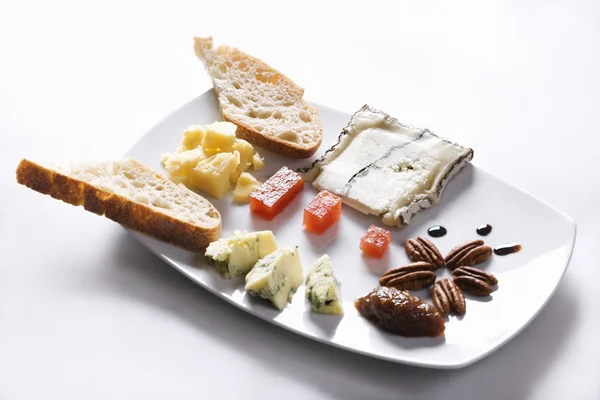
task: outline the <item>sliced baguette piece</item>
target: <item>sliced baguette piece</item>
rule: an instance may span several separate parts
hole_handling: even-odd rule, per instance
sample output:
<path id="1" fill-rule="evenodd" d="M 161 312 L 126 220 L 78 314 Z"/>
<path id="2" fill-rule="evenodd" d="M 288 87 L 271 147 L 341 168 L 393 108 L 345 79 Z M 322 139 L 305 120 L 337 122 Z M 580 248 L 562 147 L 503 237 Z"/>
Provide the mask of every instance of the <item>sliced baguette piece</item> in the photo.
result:
<path id="1" fill-rule="evenodd" d="M 224 120 L 238 125 L 237 136 L 276 153 L 295 158 L 308 158 L 316 152 L 322 141 L 322 123 L 317 110 L 302 99 L 304 90 L 283 74 L 262 61 L 235 48 L 222 45 L 214 49 L 212 37 L 194 37 L 194 53 L 203 63 L 211 78 L 218 97 L 219 104 Z"/>
<path id="2" fill-rule="evenodd" d="M 184 248 L 191 251 L 202 251 L 212 242 L 219 238 L 221 230 L 221 217 L 216 208 L 207 200 L 188 189 L 182 184 L 178 185 L 163 177 L 133 158 L 127 158 L 117 161 L 93 164 L 80 165 L 65 169 L 58 167 L 46 167 L 25 159 L 20 162 L 16 171 L 17 182 L 34 190 L 76 206 L 83 206 L 86 210 L 106 217 L 131 229 Z"/>

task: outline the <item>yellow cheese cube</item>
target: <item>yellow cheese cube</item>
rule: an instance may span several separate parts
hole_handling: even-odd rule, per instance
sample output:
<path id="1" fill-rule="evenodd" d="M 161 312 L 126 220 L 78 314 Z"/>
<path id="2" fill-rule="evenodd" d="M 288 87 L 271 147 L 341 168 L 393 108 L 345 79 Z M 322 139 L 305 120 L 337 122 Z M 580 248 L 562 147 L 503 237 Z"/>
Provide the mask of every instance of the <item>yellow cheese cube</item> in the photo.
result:
<path id="1" fill-rule="evenodd" d="M 172 155 L 169 153 L 165 153 L 161 156 L 160 163 L 163 167 L 164 168 L 166 164 L 166 163 Z"/>
<path id="2" fill-rule="evenodd" d="M 260 186 L 260 182 L 247 172 L 242 172 L 238 180 L 235 188 L 233 192 L 233 199 L 237 202 L 244 203 L 249 201 L 249 195 Z"/>
<path id="3" fill-rule="evenodd" d="M 210 194 L 219 199 L 224 197 L 230 187 L 230 176 L 236 169 L 240 162 L 240 154 L 236 151 L 232 153 L 219 153 L 200 161 L 195 168 L 190 171 L 189 180 L 189 185 L 192 187 Z"/>
<path id="4" fill-rule="evenodd" d="M 168 158 L 163 165 L 165 169 L 169 172 L 171 177 L 178 177 L 183 178 L 188 176 L 193 168 L 201 161 L 207 157 L 204 153 L 201 148 L 195 148 L 197 149 L 185 151 L 171 155 Z"/>
<path id="5" fill-rule="evenodd" d="M 255 171 L 259 171 L 263 169 L 265 165 L 264 163 L 264 159 L 260 156 L 258 152 L 256 152 L 253 157 L 252 160 L 252 164 Z"/>
<path id="6" fill-rule="evenodd" d="M 242 139 L 236 139 L 232 147 L 232 151 L 238 151 L 240 154 L 240 162 L 246 164 L 251 164 L 254 153 L 254 149 L 252 145 L 248 142 Z"/>
<path id="7" fill-rule="evenodd" d="M 278 245 L 272 232 L 267 230 L 265 231 L 260 231 L 256 232 L 258 239 L 259 244 L 258 251 L 258 255 L 260 259 L 272 253 L 278 249 Z"/>
<path id="8" fill-rule="evenodd" d="M 203 126 L 206 130 L 202 142 L 202 147 L 204 151 L 210 154 L 214 154 L 220 152 L 227 152 L 232 151 L 236 138 L 235 134 L 237 126 L 229 122 L 216 122 L 212 124 Z"/>
<path id="9" fill-rule="evenodd" d="M 193 125 L 184 130 L 184 135 L 182 141 L 182 146 L 181 150 L 185 151 L 186 150 L 192 150 L 202 145 L 202 142 L 206 132 L 206 130 L 203 125 Z"/>
<path id="10" fill-rule="evenodd" d="M 236 139 L 232 149 L 234 151 L 238 151 L 240 154 L 240 163 L 234 172 L 231 176 L 231 183 L 235 184 L 242 173 L 248 169 L 252 164 L 252 160 L 254 153 L 254 149 L 250 143 L 242 139 Z"/>

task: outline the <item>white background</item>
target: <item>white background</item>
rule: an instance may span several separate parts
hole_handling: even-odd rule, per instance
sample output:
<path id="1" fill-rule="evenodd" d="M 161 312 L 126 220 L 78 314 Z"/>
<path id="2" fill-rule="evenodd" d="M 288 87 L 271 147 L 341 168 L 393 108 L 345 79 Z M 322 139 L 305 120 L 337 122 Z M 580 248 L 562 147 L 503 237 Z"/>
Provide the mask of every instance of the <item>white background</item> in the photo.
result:
<path id="1" fill-rule="evenodd" d="M 320 2 L 196 1 L 188 3 L 112 2 L 0 2 L 0 317 L 0 399 L 328 398 L 351 399 L 443 399 L 466 398 L 507 399 L 600 399 L 600 312 L 600 264 L 597 251 L 600 244 L 600 162 L 596 156 L 600 145 L 600 4 L 592 1 L 346 2 L 343 7 Z M 312 342 L 248 316 L 188 281 L 138 244 L 118 225 L 17 186 L 13 174 L 20 158 L 61 162 L 119 157 L 162 117 L 210 88 L 210 82 L 192 51 L 192 35 L 213 35 L 218 43 L 231 44 L 265 60 L 305 87 L 307 99 L 352 113 L 367 102 L 413 125 L 426 127 L 475 149 L 475 164 L 571 214 L 578 224 L 578 237 L 569 269 L 553 298 L 525 331 L 493 355 L 465 369 L 450 371 L 425 370 L 373 360 Z"/>

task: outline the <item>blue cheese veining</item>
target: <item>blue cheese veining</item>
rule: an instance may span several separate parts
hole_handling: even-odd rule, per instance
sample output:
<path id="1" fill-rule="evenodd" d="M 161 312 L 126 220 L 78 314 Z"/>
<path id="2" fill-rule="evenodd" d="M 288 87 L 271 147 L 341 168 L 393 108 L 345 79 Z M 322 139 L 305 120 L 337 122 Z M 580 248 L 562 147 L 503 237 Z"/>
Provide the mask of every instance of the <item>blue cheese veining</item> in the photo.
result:
<path id="1" fill-rule="evenodd" d="M 311 304 L 311 308 L 313 312 L 326 314 L 343 315 L 343 311 L 340 296 L 338 284 L 333 274 L 332 264 L 328 255 L 322 255 L 315 263 L 307 275 L 305 283 L 306 287 L 305 293 Z"/>
<path id="2" fill-rule="evenodd" d="M 343 198 L 346 204 L 366 214 L 383 215 L 383 222 L 387 225 L 399 225 L 408 224 L 412 216 L 421 210 L 437 204 L 448 181 L 466 165 L 473 158 L 473 151 L 435 135 L 426 129 L 416 129 L 403 124 L 383 112 L 365 106 L 355 114 L 341 134 L 338 142 L 307 171 L 305 178 L 320 190 L 328 190 Z"/>
<path id="3" fill-rule="evenodd" d="M 297 289 L 303 281 L 303 271 L 300 259 L 298 248 L 291 249 L 287 248 L 279 248 L 274 252 L 259 260 L 245 278 L 246 282 L 245 289 L 251 296 L 257 296 L 269 300 L 278 310 L 282 310 L 288 303 Z"/>
<path id="4" fill-rule="evenodd" d="M 222 238 L 210 244 L 205 253 L 209 261 L 224 278 L 231 278 L 247 274 L 256 263 L 260 259 L 275 251 L 278 246 L 272 231 L 245 232 L 236 230 L 230 238 Z"/>

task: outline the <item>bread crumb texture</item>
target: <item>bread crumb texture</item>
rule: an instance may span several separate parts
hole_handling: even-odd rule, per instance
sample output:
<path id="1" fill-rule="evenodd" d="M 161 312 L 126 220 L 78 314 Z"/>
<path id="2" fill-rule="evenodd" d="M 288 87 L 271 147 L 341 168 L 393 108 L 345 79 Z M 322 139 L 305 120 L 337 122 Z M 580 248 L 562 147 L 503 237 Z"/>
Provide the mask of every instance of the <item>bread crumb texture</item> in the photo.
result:
<path id="1" fill-rule="evenodd" d="M 322 123 L 317 110 L 302 99 L 304 90 L 283 74 L 260 60 L 232 47 L 222 45 L 214 49 L 212 39 L 195 37 L 195 53 L 203 62 L 213 82 L 224 118 L 239 126 L 238 135 L 254 144 L 258 144 L 271 150 L 286 155 L 300 157 L 307 157 L 315 153 L 322 140 Z"/>

